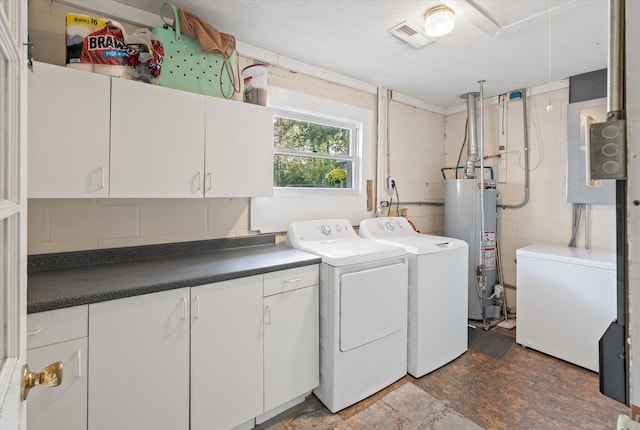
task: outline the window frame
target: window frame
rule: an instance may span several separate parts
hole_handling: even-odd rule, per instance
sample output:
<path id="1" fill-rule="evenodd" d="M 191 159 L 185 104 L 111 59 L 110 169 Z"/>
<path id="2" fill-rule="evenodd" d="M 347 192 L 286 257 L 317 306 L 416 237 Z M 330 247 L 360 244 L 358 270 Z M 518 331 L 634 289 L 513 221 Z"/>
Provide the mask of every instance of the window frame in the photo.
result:
<path id="1" fill-rule="evenodd" d="M 292 190 L 297 190 L 303 192 L 316 192 L 327 191 L 332 193 L 355 194 L 362 188 L 360 176 L 362 162 L 361 155 L 362 142 L 360 138 L 363 122 L 321 113 L 313 113 L 292 107 L 279 107 L 273 109 L 274 115 L 274 129 L 278 117 L 329 126 L 342 128 L 350 130 L 349 147 L 349 155 L 336 155 L 290 150 L 284 150 L 276 148 L 275 143 L 273 148 L 274 176 L 274 193 L 283 192 L 288 193 Z M 278 155 L 323 159 L 347 162 L 351 162 L 351 186 L 343 188 L 323 187 L 283 187 L 275 185 L 275 157 Z"/>
<path id="2" fill-rule="evenodd" d="M 359 130 L 357 137 L 358 162 L 357 171 L 354 176 L 354 187 L 350 189 L 326 188 L 273 187 L 273 197 L 251 197 L 250 208 L 250 229 L 264 233 L 277 233 L 284 232 L 292 222 L 308 219 L 344 219 L 357 226 L 362 220 L 372 215 L 367 209 L 367 196 L 366 187 L 367 179 L 374 180 L 376 173 L 375 164 L 378 148 L 377 142 L 376 104 L 369 105 L 363 100 L 359 100 L 352 104 L 345 102 L 343 95 L 338 92 L 323 92 L 321 87 L 311 93 L 303 92 L 298 89 L 291 89 L 270 85 L 267 106 L 275 111 L 279 109 L 345 120 L 358 124 Z"/>

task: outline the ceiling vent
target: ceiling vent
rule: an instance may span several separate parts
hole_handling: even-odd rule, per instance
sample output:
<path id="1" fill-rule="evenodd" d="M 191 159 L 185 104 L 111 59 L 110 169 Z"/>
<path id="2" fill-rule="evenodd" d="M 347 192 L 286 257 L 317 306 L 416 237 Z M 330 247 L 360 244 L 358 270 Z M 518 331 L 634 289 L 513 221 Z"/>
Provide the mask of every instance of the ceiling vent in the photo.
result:
<path id="1" fill-rule="evenodd" d="M 408 21 L 404 21 L 388 30 L 389 32 L 399 38 L 416 48 L 420 48 L 435 41 L 427 36 L 422 29 Z"/>

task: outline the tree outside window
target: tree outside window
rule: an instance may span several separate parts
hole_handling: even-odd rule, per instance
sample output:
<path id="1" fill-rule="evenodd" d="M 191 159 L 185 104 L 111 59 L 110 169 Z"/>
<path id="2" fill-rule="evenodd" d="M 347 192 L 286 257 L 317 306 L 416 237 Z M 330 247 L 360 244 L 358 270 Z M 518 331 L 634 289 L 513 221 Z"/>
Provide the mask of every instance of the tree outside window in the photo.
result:
<path id="1" fill-rule="evenodd" d="M 325 118 L 294 118 L 276 115 L 274 126 L 274 187 L 332 188 L 353 188 L 353 166 L 355 158 L 353 152 L 353 140 L 357 130 L 355 125 L 340 124 Z"/>

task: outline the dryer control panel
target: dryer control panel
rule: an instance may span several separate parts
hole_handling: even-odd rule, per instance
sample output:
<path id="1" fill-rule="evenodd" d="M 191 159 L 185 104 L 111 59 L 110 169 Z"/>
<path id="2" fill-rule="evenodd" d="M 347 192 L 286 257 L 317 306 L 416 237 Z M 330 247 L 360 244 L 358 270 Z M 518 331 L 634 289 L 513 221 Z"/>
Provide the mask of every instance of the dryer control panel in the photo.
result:
<path id="1" fill-rule="evenodd" d="M 297 222 L 290 225 L 287 232 L 287 241 L 294 247 L 301 242 L 307 242 L 337 240 L 359 238 L 348 220 L 344 219 L 324 219 L 318 220 Z"/>

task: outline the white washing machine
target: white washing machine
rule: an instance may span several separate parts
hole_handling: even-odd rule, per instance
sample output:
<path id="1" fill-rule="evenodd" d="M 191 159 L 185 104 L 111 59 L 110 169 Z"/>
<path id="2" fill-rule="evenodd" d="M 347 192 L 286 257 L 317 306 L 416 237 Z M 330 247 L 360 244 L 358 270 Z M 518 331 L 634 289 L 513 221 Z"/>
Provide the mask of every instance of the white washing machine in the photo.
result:
<path id="1" fill-rule="evenodd" d="M 416 233 L 405 217 L 367 219 L 360 224 L 359 233 L 361 237 L 403 247 L 409 254 L 409 304 L 408 327 L 408 372 L 415 377 L 420 377 L 450 362 L 465 352 L 468 347 L 467 321 L 468 317 L 468 244 L 462 240 Z"/>
<path id="2" fill-rule="evenodd" d="M 407 365 L 407 322 L 408 258 L 404 248 L 362 239 L 357 235 L 348 221 L 341 219 L 327 219 L 292 223 L 288 229 L 286 242 L 288 246 L 321 256 L 322 260 L 320 267 L 320 385 L 313 392 L 333 413 L 346 408 L 386 387 L 406 375 Z"/>

